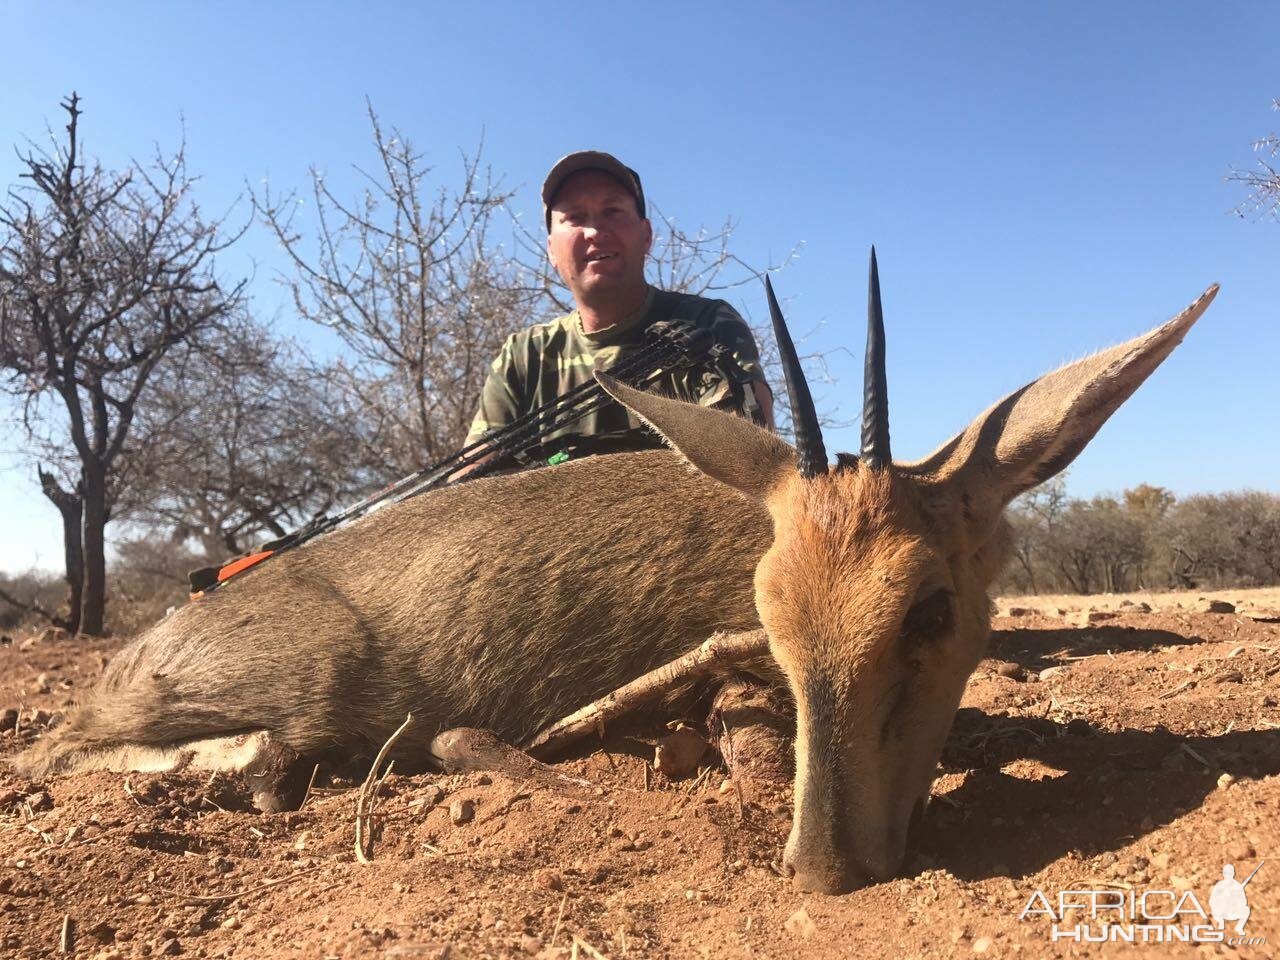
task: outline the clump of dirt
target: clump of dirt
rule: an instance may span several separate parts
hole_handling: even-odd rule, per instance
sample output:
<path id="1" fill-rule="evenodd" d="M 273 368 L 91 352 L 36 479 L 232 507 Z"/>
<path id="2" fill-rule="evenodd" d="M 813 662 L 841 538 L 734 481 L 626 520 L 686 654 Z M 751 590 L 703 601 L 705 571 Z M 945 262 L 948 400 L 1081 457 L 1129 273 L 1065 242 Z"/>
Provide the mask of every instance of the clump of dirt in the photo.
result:
<path id="1" fill-rule="evenodd" d="M 901 878 L 837 897 L 797 894 L 776 869 L 791 816 L 789 787 L 728 779 L 713 752 L 691 778 L 673 782 L 648 767 L 652 751 L 619 739 L 559 767 L 598 786 L 570 794 L 492 774 L 389 777 L 376 806 L 372 863 L 360 865 L 353 854 L 357 782 L 324 780 L 299 812 L 264 815 L 248 808 L 245 784 L 221 776 L 97 774 L 32 783 L 0 766 L 0 957 L 86 956 L 477 958 L 481 957 L 822 956 L 1074 956 L 1115 948 L 1051 938 L 1052 920 L 1036 911 L 1018 919 L 1038 890 L 1056 907 L 1060 890 L 1191 891 L 1208 910 L 1210 889 L 1230 863 L 1241 880 L 1280 849 L 1280 597 L 1234 591 L 1237 613 L 1198 613 L 1199 597 L 1021 598 L 1002 602 L 991 651 L 969 683 L 914 850 Z M 11 756 L 33 741 L 91 683 L 120 642 L 52 637 L 0 646 L 0 756 Z M 1231 952 L 1269 957 L 1280 943 L 1280 860 L 1272 860 L 1248 884 L 1248 936 L 1268 943 L 1235 947 L 1166 943 L 1134 947 L 1159 957 Z"/>

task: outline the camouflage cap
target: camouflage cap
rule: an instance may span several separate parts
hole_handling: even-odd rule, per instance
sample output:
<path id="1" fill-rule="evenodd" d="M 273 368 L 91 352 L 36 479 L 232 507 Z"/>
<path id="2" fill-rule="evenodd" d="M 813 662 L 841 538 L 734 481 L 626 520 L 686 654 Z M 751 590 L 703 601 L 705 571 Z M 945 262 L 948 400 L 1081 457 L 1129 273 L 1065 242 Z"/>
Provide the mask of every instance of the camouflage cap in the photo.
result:
<path id="1" fill-rule="evenodd" d="M 592 169 L 599 170 L 613 177 L 634 196 L 639 216 L 644 219 L 647 213 L 642 185 L 638 174 L 615 157 L 605 152 L 586 150 L 571 153 L 561 158 L 551 169 L 544 181 L 541 194 L 544 207 L 544 220 L 549 232 L 551 209 L 556 195 L 566 179 L 573 174 L 583 170 Z"/>

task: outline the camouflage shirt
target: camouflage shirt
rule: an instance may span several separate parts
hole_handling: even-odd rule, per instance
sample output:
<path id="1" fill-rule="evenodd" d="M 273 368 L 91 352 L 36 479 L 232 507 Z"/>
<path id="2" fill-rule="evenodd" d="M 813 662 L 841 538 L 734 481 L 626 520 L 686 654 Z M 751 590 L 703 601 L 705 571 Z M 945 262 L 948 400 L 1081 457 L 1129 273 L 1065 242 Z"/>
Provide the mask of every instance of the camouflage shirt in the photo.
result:
<path id="1" fill-rule="evenodd" d="M 711 330 L 716 341 L 726 346 L 751 380 L 768 386 L 761 370 L 757 347 L 749 327 L 728 303 L 651 288 L 642 310 L 616 324 L 592 333 L 585 332 L 578 312 L 511 334 L 493 362 L 466 442 L 475 442 L 487 432 L 506 425 L 572 389 L 593 380 L 592 371 L 596 368 L 607 370 L 647 344 L 645 332 L 651 323 L 676 318 Z M 640 447 L 657 445 L 651 434 L 631 412 L 614 401 L 545 436 L 544 447 L 570 447 L 575 437 L 616 437 Z M 664 373 L 652 386 L 655 392 L 745 414 L 731 387 L 715 369 L 695 366 Z"/>

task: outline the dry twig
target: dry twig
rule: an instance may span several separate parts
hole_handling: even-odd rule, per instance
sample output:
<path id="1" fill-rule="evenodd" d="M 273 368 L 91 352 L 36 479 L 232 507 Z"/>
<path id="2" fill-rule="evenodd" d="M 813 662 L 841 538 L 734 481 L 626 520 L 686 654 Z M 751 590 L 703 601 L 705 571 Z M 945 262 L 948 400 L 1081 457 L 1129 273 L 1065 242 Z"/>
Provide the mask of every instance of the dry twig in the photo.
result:
<path id="1" fill-rule="evenodd" d="M 1176 687 L 1159 695 L 1159 699 L 1168 699 L 1187 689 L 1195 686 L 1198 682 L 1194 677 L 1185 681 Z"/>
<path id="2" fill-rule="evenodd" d="M 203 903 L 216 902 L 229 902 L 299 878 L 320 871 L 325 865 L 319 864 L 314 866 L 297 871 L 289 876 L 272 879 L 242 891 L 232 893 L 212 895 L 191 895 L 185 898 L 189 902 L 199 902 Z"/>
<path id="3" fill-rule="evenodd" d="M 378 752 L 357 798 L 355 830 L 355 853 L 358 861 L 363 864 L 369 864 L 372 853 L 372 811 L 379 782 L 379 772 L 388 753 L 396 741 L 411 724 L 414 717 L 410 712 L 404 721 L 390 736 Z"/>
<path id="4" fill-rule="evenodd" d="M 312 795 L 319 768 L 318 762 L 313 768 L 304 797 L 298 809 L 300 810 L 304 808 Z"/>
<path id="5" fill-rule="evenodd" d="M 712 673 L 723 667 L 768 654 L 768 638 L 763 629 L 739 634 L 715 634 L 693 651 L 650 672 L 580 709 L 564 719 L 544 729 L 523 746 L 533 756 L 544 759 L 622 715 L 657 699 L 678 685 Z"/>
<path id="6" fill-rule="evenodd" d="M 561 925 L 567 900 L 568 894 L 567 892 L 563 894 L 562 899 L 552 933 L 548 946 L 552 948 L 554 947 Z"/>

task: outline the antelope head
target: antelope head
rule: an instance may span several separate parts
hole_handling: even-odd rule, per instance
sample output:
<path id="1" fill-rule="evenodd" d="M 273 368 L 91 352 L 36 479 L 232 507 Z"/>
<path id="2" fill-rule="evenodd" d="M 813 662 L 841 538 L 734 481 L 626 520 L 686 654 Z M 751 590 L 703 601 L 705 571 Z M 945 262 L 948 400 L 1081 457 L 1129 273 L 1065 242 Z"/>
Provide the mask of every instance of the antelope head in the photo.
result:
<path id="1" fill-rule="evenodd" d="M 765 283 L 793 412 L 796 446 L 738 417 L 636 391 L 601 375 L 608 391 L 661 433 L 694 467 L 769 508 L 775 539 L 755 572 L 756 605 L 774 657 L 786 676 L 797 707 L 795 810 L 783 864 L 800 890 L 836 893 L 895 875 L 904 860 L 909 826 L 925 801 L 967 680 L 982 656 L 990 630 L 987 588 L 1005 558 L 1006 527 L 1001 512 L 1013 498 L 1066 468 L 1110 416 L 1172 351 L 1218 292 L 1216 284 L 1175 318 L 1147 334 L 1045 375 L 1000 401 L 923 461 L 897 464 L 891 460 L 880 295 L 874 249 L 871 254 L 868 339 L 861 454 L 828 461 L 813 403 L 771 286 Z"/>

